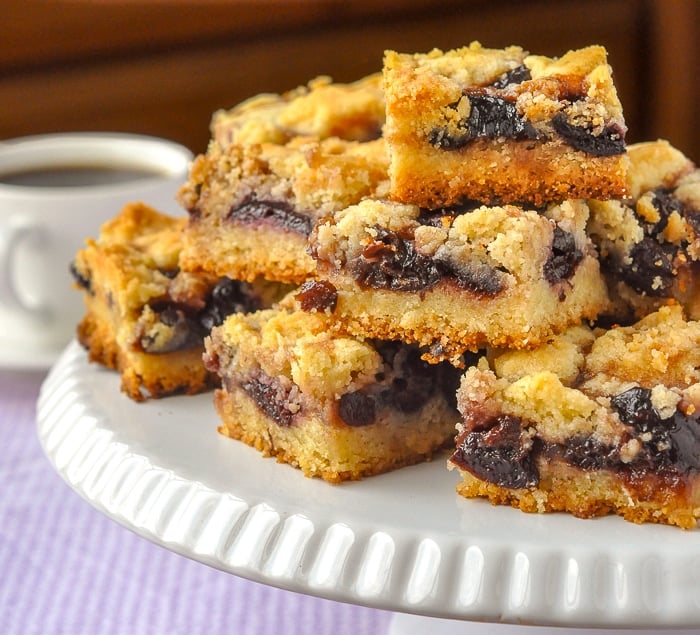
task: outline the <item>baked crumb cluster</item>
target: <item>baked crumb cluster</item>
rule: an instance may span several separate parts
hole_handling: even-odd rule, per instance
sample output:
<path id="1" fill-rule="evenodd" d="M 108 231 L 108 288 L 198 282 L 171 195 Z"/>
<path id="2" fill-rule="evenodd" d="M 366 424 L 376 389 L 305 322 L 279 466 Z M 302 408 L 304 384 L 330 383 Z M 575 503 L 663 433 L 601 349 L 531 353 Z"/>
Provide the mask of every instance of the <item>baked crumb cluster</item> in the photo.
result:
<path id="1" fill-rule="evenodd" d="M 318 77 L 309 82 L 307 86 L 298 87 L 283 94 L 263 94 L 255 96 L 228 110 L 222 109 L 213 114 L 210 126 L 213 141 L 224 148 L 233 144 L 248 145 L 259 143 L 271 143 L 284 144 L 298 137 L 312 137 L 320 139 L 334 137 L 350 141 L 367 141 L 381 137 L 385 117 L 384 96 L 380 72 L 347 84 L 335 83 L 328 77 Z"/>
<path id="2" fill-rule="evenodd" d="M 386 51 L 381 71 L 344 85 L 323 77 L 282 95 L 259 95 L 212 116 L 210 145 L 195 161 L 177 197 L 189 218 L 171 220 L 138 204 L 127 208 L 78 254 L 73 268 L 88 308 L 78 334 L 93 360 L 120 370 L 124 392 L 136 399 L 203 390 L 213 385 L 220 432 L 331 483 L 362 478 L 426 460 L 450 446 L 448 466 L 462 476 L 456 492 L 533 512 L 565 511 L 585 518 L 614 512 L 633 522 L 662 522 L 691 529 L 700 515 L 700 287 L 700 172 L 690 160 L 664 140 L 625 145 L 626 126 L 604 47 L 592 46 L 549 59 L 519 48 L 489 49 L 476 42 L 457 50 L 409 54 Z"/>

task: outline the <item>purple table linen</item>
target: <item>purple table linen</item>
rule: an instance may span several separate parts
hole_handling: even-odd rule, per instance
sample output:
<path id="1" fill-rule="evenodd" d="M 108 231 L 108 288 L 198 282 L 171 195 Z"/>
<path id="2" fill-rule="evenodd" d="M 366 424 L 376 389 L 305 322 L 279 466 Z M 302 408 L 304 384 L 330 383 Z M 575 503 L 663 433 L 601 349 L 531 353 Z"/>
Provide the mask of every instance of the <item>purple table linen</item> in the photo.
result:
<path id="1" fill-rule="evenodd" d="M 140 537 L 97 511 L 79 496 L 54 471 L 41 449 L 36 433 L 35 404 L 44 374 L 40 372 L 0 370 L 0 634 L 5 635 L 177 635 L 216 634 L 255 635 L 278 633 L 286 635 L 384 635 L 390 629 L 391 613 L 340 603 L 273 588 L 225 573 L 176 554 Z"/>

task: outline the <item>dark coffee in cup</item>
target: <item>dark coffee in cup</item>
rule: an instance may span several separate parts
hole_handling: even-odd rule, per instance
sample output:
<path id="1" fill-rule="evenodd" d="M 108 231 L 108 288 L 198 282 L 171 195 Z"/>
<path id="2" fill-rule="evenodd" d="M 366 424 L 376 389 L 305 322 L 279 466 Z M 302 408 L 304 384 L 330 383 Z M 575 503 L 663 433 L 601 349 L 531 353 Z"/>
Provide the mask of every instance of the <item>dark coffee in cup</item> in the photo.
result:
<path id="1" fill-rule="evenodd" d="M 69 269 L 71 261 L 87 239 L 98 236 L 102 224 L 114 218 L 128 202 L 141 201 L 159 211 L 176 215 L 187 214 L 176 201 L 176 192 L 186 180 L 193 155 L 188 149 L 165 139 L 121 133 L 99 133 L 88 132 L 40 135 L 0 141 L 0 359 L 11 354 L 26 360 L 32 354 L 36 360 L 50 353 L 54 355 L 73 338 L 85 307 L 76 295 Z"/>
<path id="2" fill-rule="evenodd" d="M 104 165 L 46 165 L 24 170 L 18 170 L 4 173 L 0 171 L 0 184 L 30 187 L 80 187 L 108 185 L 126 183 L 152 178 L 163 177 L 164 172 L 146 168 L 141 169 L 132 166 Z"/>

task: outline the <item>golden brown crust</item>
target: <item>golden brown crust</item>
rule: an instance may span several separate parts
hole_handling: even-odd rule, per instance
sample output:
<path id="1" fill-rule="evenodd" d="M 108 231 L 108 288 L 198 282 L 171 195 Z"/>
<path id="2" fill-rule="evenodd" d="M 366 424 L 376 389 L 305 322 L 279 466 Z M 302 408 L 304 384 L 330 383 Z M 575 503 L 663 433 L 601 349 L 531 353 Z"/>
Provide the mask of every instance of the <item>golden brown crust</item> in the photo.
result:
<path id="1" fill-rule="evenodd" d="M 470 199 L 496 204 L 531 202 L 536 205 L 583 197 L 611 198 L 625 195 L 627 162 L 624 151 L 625 124 L 604 47 L 596 46 L 569 52 L 558 59 L 529 55 L 519 47 L 488 49 L 475 42 L 469 46 L 445 52 L 436 49 L 426 54 L 409 55 L 386 51 L 383 68 L 387 115 L 385 134 L 390 151 L 391 196 L 395 200 L 432 208 L 459 204 Z M 502 100 L 499 109 L 511 109 L 509 124 L 499 127 L 500 120 L 490 121 L 488 113 L 479 116 L 487 119 L 485 130 L 493 128 L 499 132 L 471 131 L 468 122 L 476 105 L 471 95 Z M 587 139 L 574 141 L 553 122 L 559 117 Z M 520 67 L 528 73 L 526 79 L 502 80 Z M 610 144 L 601 140 L 610 136 Z"/>
<path id="2" fill-rule="evenodd" d="M 541 485 L 537 490 L 525 489 L 509 489 L 480 480 L 465 471 L 461 472 L 462 480 L 456 487 L 457 493 L 467 498 L 485 498 L 495 505 L 507 505 L 528 513 L 566 512 L 583 519 L 607 515 L 612 513 L 622 516 L 625 520 L 640 524 L 648 522 L 673 525 L 686 529 L 693 529 L 697 526 L 698 514 L 688 507 L 687 498 L 680 492 L 664 489 L 652 489 L 642 498 L 630 505 L 630 495 L 614 473 L 590 472 L 573 469 L 565 464 L 543 462 L 540 466 Z"/>
<path id="3" fill-rule="evenodd" d="M 391 171 L 391 197 L 398 201 L 410 202 L 430 208 L 458 205 L 469 199 L 498 203 L 531 201 L 535 206 L 567 199 L 587 198 L 593 195 L 600 199 L 617 198 L 625 193 L 628 162 L 626 156 L 598 157 L 592 159 L 578 152 L 572 152 L 561 142 L 556 140 L 536 145 L 499 140 L 489 141 L 477 141 L 462 150 L 447 152 L 427 146 L 407 151 L 399 159 L 394 155 Z M 515 175 L 508 179 L 505 173 Z"/>
<path id="4" fill-rule="evenodd" d="M 102 226 L 99 239 L 86 241 L 86 246 L 75 255 L 74 268 L 89 286 L 82 291 L 87 312 L 77 328 L 78 341 L 87 349 L 89 360 L 116 370 L 121 375 L 121 390 L 132 399 L 140 401 L 148 397 L 157 398 L 176 393 L 192 394 L 213 387 L 213 376 L 205 370 L 201 361 L 203 343 L 186 350 L 154 355 L 146 353 L 136 345 L 138 324 L 148 303 L 166 296 L 173 283 L 172 273 L 177 271 L 181 232 L 186 222 L 184 218 L 172 218 L 140 203 L 127 204 L 120 213 Z M 206 286 L 210 289 L 214 280 L 208 279 Z M 191 292 L 199 293 L 199 284 Z"/>
<path id="5" fill-rule="evenodd" d="M 255 96 L 228 110 L 219 110 L 213 114 L 210 126 L 213 140 L 222 147 L 233 144 L 246 145 L 258 143 L 285 143 L 297 136 L 312 136 L 320 139 L 334 137 L 351 141 L 368 141 L 379 137 L 385 118 L 383 93 L 381 85 L 381 73 L 376 73 L 347 84 L 336 83 L 326 76 L 316 77 L 305 86 L 280 94 L 264 94 Z"/>
<path id="6" fill-rule="evenodd" d="M 127 396 L 136 401 L 143 401 L 149 398 L 157 399 L 176 394 L 196 394 L 213 388 L 217 385 L 216 377 L 205 369 L 201 361 L 203 347 L 161 355 L 154 355 L 119 346 L 117 333 L 109 316 L 99 318 L 100 310 L 87 300 L 87 311 L 77 328 L 77 340 L 86 348 L 90 362 L 97 363 L 117 371 L 120 375 L 120 388 Z"/>
<path id="7" fill-rule="evenodd" d="M 267 279 L 289 284 L 301 283 L 314 273 L 315 262 L 306 252 L 307 240 L 305 235 L 273 227 L 235 224 L 214 229 L 210 223 L 205 221 L 194 221 L 187 228 L 185 242 L 186 248 L 183 253 L 182 264 L 185 270 L 195 273 L 212 273 L 250 282 L 257 280 L 262 276 Z"/>
<path id="8" fill-rule="evenodd" d="M 275 457 L 277 461 L 298 468 L 308 477 L 318 477 L 330 483 L 338 483 L 349 480 L 358 480 L 429 460 L 451 444 L 454 423 L 439 426 L 415 423 L 407 433 L 407 426 L 389 422 L 382 430 L 350 427 L 330 428 L 323 419 L 308 418 L 301 427 L 284 428 L 263 418 L 257 405 L 241 389 L 215 390 L 215 407 L 223 425 L 218 429 L 223 435 L 241 441 L 254 448 L 266 457 Z"/>

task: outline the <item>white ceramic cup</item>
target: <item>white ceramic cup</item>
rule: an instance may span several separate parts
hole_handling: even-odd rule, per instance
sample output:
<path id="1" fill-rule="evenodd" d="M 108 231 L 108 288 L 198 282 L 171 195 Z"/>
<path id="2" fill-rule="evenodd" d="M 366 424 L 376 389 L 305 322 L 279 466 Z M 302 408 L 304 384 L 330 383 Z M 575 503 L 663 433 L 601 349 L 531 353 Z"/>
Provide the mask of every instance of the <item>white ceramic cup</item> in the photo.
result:
<path id="1" fill-rule="evenodd" d="M 165 139 L 122 133 L 60 133 L 26 137 L 0 142 L 0 365 L 38 366 L 58 352 L 73 338 L 84 308 L 80 293 L 74 287 L 69 265 L 87 237 L 97 237 L 101 225 L 118 214 L 125 203 L 141 201 L 171 215 L 185 214 L 175 200 L 176 191 L 186 180 L 193 154 L 187 148 Z"/>

